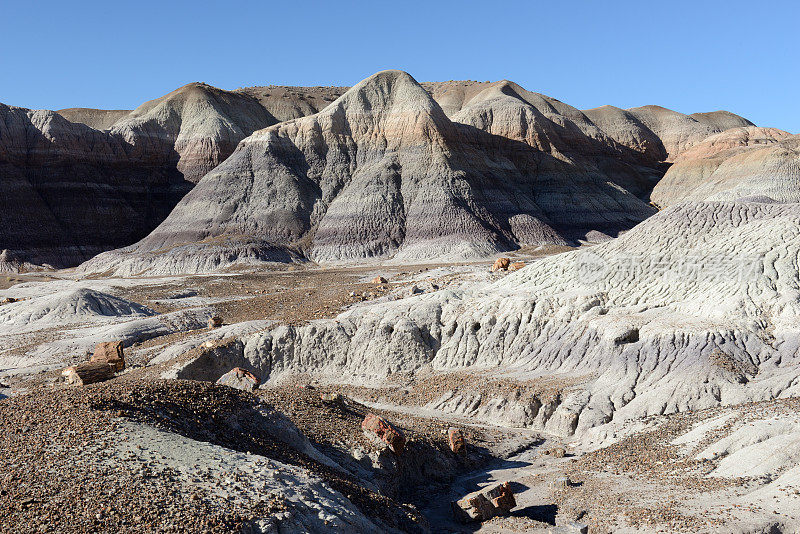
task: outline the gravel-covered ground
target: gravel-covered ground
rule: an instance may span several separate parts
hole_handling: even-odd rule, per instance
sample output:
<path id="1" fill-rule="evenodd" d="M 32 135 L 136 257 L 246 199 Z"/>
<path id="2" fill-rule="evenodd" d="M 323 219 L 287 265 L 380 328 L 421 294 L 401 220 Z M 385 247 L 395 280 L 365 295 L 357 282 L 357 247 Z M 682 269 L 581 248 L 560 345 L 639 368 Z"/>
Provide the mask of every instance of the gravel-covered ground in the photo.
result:
<path id="1" fill-rule="evenodd" d="M 317 462 L 272 437 L 260 427 L 256 397 L 229 388 L 184 381 L 133 382 L 120 379 L 83 388 L 46 388 L 0 402 L 0 462 L 3 466 L 0 524 L 1 532 L 84 532 L 113 530 L 135 532 L 236 532 L 251 520 L 283 509 L 280 502 L 270 497 L 247 509 L 212 498 L 195 488 L 190 494 L 169 470 L 155 473 L 137 462 L 105 462 L 111 436 L 116 436 L 121 421 L 134 420 L 202 442 L 208 442 L 311 470 L 347 498 L 366 516 L 376 518 L 390 526 L 411 532 L 423 529 L 426 521 L 413 509 L 367 490 L 342 473 Z"/>

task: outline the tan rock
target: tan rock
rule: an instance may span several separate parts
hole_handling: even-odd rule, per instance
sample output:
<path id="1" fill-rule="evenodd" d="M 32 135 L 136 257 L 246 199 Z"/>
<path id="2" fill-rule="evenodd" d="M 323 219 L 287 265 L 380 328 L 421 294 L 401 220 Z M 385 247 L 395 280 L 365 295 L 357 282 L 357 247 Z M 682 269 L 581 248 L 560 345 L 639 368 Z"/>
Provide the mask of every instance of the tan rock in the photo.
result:
<path id="1" fill-rule="evenodd" d="M 371 281 L 372 284 L 384 284 L 388 283 L 387 279 L 382 276 L 378 276 L 374 278 Z"/>
<path id="2" fill-rule="evenodd" d="M 105 362 L 86 362 L 73 366 L 69 367 L 62 371 L 62 375 L 69 385 L 86 385 L 110 379 L 114 377 L 114 370 L 112 366 Z"/>
<path id="3" fill-rule="evenodd" d="M 479 521 L 486 521 L 496 516 L 505 515 L 517 505 L 508 481 L 469 494 L 457 501 L 451 503 L 451 507 L 455 517 L 462 522 Z"/>
<path id="4" fill-rule="evenodd" d="M 111 342 L 103 342 L 96 345 L 94 352 L 90 359 L 90 362 L 101 362 L 110 365 L 114 371 L 118 372 L 125 369 L 125 364 L 123 346 L 121 341 L 115 341 Z"/>
<path id="5" fill-rule="evenodd" d="M 503 257 L 497 259 L 492 266 L 490 270 L 494 272 L 502 270 L 508 270 L 510 263 L 510 259 Z"/>
<path id="6" fill-rule="evenodd" d="M 555 458 L 562 458 L 566 456 L 566 452 L 565 448 L 561 447 L 554 447 L 543 452 L 545 453 L 543 454 L 551 456 Z"/>
<path id="7" fill-rule="evenodd" d="M 508 270 L 509 271 L 511 272 L 516 271 L 522 268 L 526 265 L 524 262 L 514 262 L 509 265 Z"/>
<path id="8" fill-rule="evenodd" d="M 320 393 L 320 397 L 323 403 L 330 403 L 330 404 L 342 402 L 343 398 L 341 394 L 337 393 Z"/>
<path id="9" fill-rule="evenodd" d="M 223 322 L 220 316 L 214 316 L 209 319 L 208 323 L 208 327 L 211 328 L 217 328 L 222 326 Z"/>
<path id="10" fill-rule="evenodd" d="M 216 383 L 218 385 L 224 385 L 245 391 L 253 391 L 259 384 L 258 378 L 250 372 L 242 368 L 236 367 L 218 379 Z"/>

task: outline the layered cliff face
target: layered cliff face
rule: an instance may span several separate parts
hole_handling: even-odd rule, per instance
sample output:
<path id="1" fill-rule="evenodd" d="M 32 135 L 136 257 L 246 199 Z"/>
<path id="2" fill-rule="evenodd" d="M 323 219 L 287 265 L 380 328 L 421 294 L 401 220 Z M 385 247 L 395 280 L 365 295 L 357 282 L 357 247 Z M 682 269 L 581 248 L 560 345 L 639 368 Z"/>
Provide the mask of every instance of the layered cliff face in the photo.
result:
<path id="1" fill-rule="evenodd" d="M 528 91 L 513 82 L 502 81 L 489 84 L 480 84 L 482 90 L 468 94 L 459 110 L 450 116 L 453 121 L 469 125 L 492 134 L 524 143 L 557 159 L 578 167 L 593 170 L 605 176 L 607 180 L 642 198 L 646 198 L 655 183 L 663 174 L 659 158 L 649 157 L 618 142 L 594 123 L 592 119 L 581 111 L 558 100 L 541 94 Z"/>
<path id="2" fill-rule="evenodd" d="M 757 197 L 782 202 L 800 202 L 800 137 L 772 128 L 745 127 L 730 129 L 710 137 L 703 142 L 684 152 L 675 162 L 654 189 L 652 195 L 653 201 L 662 207 L 689 200 L 733 200 L 750 197 Z"/>
<path id="3" fill-rule="evenodd" d="M 347 261 L 366 258 L 430 258 L 429 238 L 442 239 L 439 257 L 464 258 L 531 243 L 570 241 L 593 229 L 614 234 L 652 213 L 628 197 L 646 200 L 670 159 L 723 128 L 751 123 L 726 111 L 684 115 L 653 106 L 624 110 L 607 106 L 583 112 L 550 97 L 528 91 L 510 81 L 494 82 L 445 82 L 416 84 L 406 97 L 420 104 L 408 121 L 430 123 L 416 135 L 397 138 L 398 104 L 395 93 L 368 92 L 345 100 L 346 88 L 267 86 L 225 91 L 200 83 L 193 83 L 131 111 L 75 108 L 53 112 L 27 112 L 43 116 L 24 127 L 7 128 L 0 143 L 7 148 L 4 163 L 11 174 L 3 178 L 11 194 L 6 202 L 25 202 L 36 210 L 8 215 L 8 235 L 30 235 L 33 239 L 0 242 L 20 262 L 35 261 L 66 267 L 102 250 L 129 244 L 157 225 L 190 187 L 230 156 L 245 137 L 235 160 L 210 182 L 229 176 L 226 183 L 236 190 L 238 175 L 263 177 L 256 182 L 282 183 L 282 171 L 270 178 L 272 172 L 287 166 L 298 177 L 288 199 L 276 200 L 287 189 L 272 185 L 268 201 L 237 197 L 243 206 L 235 208 L 228 197 L 220 201 L 236 218 L 202 225 L 186 233 L 176 217 L 155 241 L 205 240 L 222 236 L 225 241 L 204 242 L 208 270 L 241 256 L 285 261 L 306 257 L 322 261 Z M 123 197 L 97 215 L 90 206 L 90 188 L 101 187 L 106 197 Z M 266 133 L 260 129 L 317 113 L 319 118 Z M 358 189 L 364 174 L 383 174 L 376 188 Z M 19 178 L 13 173 L 39 177 L 24 188 L 10 185 Z M 421 209 L 421 202 L 436 203 L 436 193 L 452 208 Z M 245 215 L 255 221 L 278 221 L 272 230 L 267 223 L 238 223 Z M 361 203 L 369 207 L 361 217 L 350 217 Z M 363 127 L 361 114 L 377 117 Z M 213 191 L 205 186 L 199 194 L 211 198 Z M 352 111 L 367 103 L 370 107 L 362 112 Z"/>
<path id="4" fill-rule="evenodd" d="M 374 258 L 402 261 L 437 258 L 464 259 L 528 244 L 561 243 L 595 229 L 613 234 L 651 215 L 654 210 L 583 159 L 555 156 L 525 142 L 448 119 L 440 107 L 410 75 L 399 71 L 384 71 L 364 80 L 318 114 L 263 129 L 244 140 L 231 157 L 204 178 L 151 235 L 129 249 L 99 257 L 84 268 L 114 268 L 124 272 L 190 272 L 250 261 L 283 260 L 302 256 L 322 262 L 355 261 Z M 587 120 L 584 127 L 601 135 Z"/>
<path id="5" fill-rule="evenodd" d="M 81 124 L 69 122 L 57 113 L 0 105 L 0 246 L 21 265 L 27 262 L 38 264 L 47 263 L 57 267 L 74 265 L 110 248 L 122 246 L 144 236 L 159 223 L 191 187 L 179 173 L 145 157 L 137 157 L 122 140 Z"/>
<path id="6" fill-rule="evenodd" d="M 103 251 L 131 244 L 144 236 L 162 221 L 193 184 L 231 154 L 239 142 L 254 131 L 280 122 L 276 116 L 292 118 L 315 112 L 317 107 L 333 99 L 336 89 L 302 91 L 276 87 L 272 99 L 257 90 L 230 92 L 195 82 L 130 111 L 71 108 L 55 112 L 30 110 L 0 105 L 0 187 L 3 192 L 0 237 L 0 248 L 16 260 L 3 262 L 6 270 L 35 268 L 33 264 L 47 263 L 57 267 L 73 266 Z"/>

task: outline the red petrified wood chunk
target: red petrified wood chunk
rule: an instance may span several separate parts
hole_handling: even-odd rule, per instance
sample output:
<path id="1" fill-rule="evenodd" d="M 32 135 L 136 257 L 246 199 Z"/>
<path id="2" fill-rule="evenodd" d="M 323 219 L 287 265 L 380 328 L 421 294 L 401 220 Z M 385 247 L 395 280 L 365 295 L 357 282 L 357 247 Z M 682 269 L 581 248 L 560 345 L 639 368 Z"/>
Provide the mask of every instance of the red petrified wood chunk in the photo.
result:
<path id="1" fill-rule="evenodd" d="M 452 451 L 457 454 L 462 454 L 466 453 L 465 439 L 461 430 L 454 427 L 448 428 L 448 435 L 449 445 Z"/>
<path id="2" fill-rule="evenodd" d="M 368 413 L 361 425 L 364 431 L 372 432 L 389 446 L 390 450 L 396 454 L 401 454 L 405 445 L 405 438 L 401 431 L 383 418 L 373 413 Z"/>

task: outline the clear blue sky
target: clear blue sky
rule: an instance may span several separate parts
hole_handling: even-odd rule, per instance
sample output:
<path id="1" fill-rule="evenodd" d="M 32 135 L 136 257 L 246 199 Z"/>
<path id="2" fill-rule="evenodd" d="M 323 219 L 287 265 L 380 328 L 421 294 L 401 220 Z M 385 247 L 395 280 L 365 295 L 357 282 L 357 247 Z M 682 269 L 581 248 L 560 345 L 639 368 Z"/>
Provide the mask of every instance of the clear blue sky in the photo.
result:
<path id="1" fill-rule="evenodd" d="M 611 103 L 622 108 L 656 103 L 685 113 L 729 109 L 758 123 L 800 133 L 800 111 L 796 98 L 800 66 L 800 2 L 794 1 L 588 1 L 511 2 L 483 1 L 314 2 L 305 0 L 202 2 L 170 1 L 38 1 L 0 0 L 4 28 L 0 34 L 0 102 L 24 107 L 55 109 L 70 107 L 131 108 L 194 80 L 229 89 L 250 85 L 351 85 L 379 70 L 396 68 L 408 71 L 419 81 L 458 79 L 496 80 L 505 78 L 583 109 Z"/>

